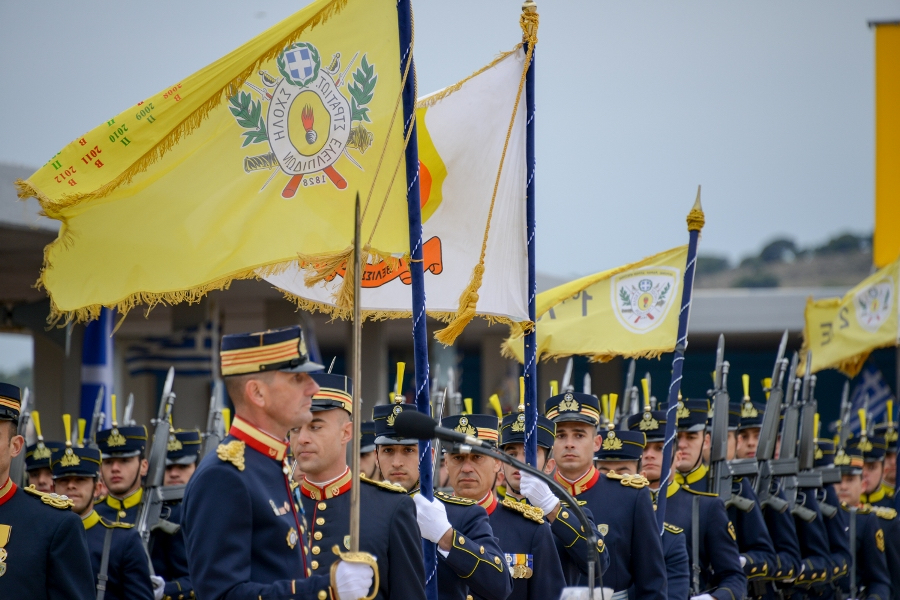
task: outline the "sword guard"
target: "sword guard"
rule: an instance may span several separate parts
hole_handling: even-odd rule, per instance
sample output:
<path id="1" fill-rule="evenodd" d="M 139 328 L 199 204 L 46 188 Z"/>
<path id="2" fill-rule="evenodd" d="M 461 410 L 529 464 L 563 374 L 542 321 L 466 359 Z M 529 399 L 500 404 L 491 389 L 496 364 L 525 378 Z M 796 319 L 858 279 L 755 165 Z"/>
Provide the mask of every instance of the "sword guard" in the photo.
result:
<path id="1" fill-rule="evenodd" d="M 350 563 L 365 564 L 371 567 L 374 574 L 373 589 L 371 594 L 360 599 L 361 600 L 374 600 L 378 592 L 380 583 L 378 567 L 377 562 L 375 557 L 369 553 L 360 551 L 358 552 L 342 552 L 337 544 L 332 547 L 332 552 L 339 557 L 331 566 L 330 571 L 331 587 L 336 591 L 336 575 L 337 565 L 342 561 Z"/>

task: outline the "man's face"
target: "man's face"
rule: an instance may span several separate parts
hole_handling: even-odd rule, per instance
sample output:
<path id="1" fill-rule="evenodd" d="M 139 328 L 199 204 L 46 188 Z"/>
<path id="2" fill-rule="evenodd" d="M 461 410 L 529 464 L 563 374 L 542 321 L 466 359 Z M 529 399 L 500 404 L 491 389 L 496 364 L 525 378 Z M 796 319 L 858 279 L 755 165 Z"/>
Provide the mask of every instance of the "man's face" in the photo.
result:
<path id="1" fill-rule="evenodd" d="M 863 466 L 863 472 L 862 476 L 864 493 L 870 494 L 878 490 L 882 481 L 883 471 L 883 463 L 879 461 L 875 462 L 865 462 Z"/>
<path id="2" fill-rule="evenodd" d="M 893 486 L 896 484 L 896 472 L 897 454 L 893 452 L 887 452 L 884 461 L 884 470 L 883 475 L 884 481 Z"/>
<path id="3" fill-rule="evenodd" d="M 557 468 L 561 475 L 571 480 L 581 477 L 589 470 L 592 464 L 594 454 L 600 447 L 602 439 L 597 433 L 596 427 L 587 423 L 570 421 L 558 423 L 553 452 Z"/>
<path id="4" fill-rule="evenodd" d="M 322 473 L 326 473 L 337 465 L 346 465 L 346 456 L 345 447 L 352 437 L 352 425 L 348 413 L 342 409 L 338 408 L 311 413 L 311 420 L 300 427 L 291 430 L 290 439 L 292 451 L 300 469 L 313 480 Z"/>
<path id="5" fill-rule="evenodd" d="M 500 463 L 496 459 L 476 454 L 449 454 L 447 460 L 448 466 L 449 484 L 453 489 L 455 495 L 477 501 L 483 500 L 492 489 L 497 475 L 500 469 Z"/>
<path id="6" fill-rule="evenodd" d="M 179 485 L 186 485 L 189 481 L 196 469 L 196 463 L 193 462 L 186 465 L 173 464 L 166 467 L 164 477 L 164 486 Z"/>
<path id="7" fill-rule="evenodd" d="M 727 436 L 727 445 L 726 456 L 727 460 L 733 460 L 735 457 L 737 440 L 737 436 L 735 431 L 728 431 Z"/>
<path id="8" fill-rule="evenodd" d="M 600 472 L 604 474 L 614 470 L 617 474 L 629 474 L 633 475 L 637 474 L 638 461 L 631 461 L 617 460 L 615 461 L 598 461 L 597 467 Z"/>
<path id="9" fill-rule="evenodd" d="M 42 468 L 34 469 L 27 471 L 28 485 L 34 485 L 38 492 L 53 492 L 53 482 L 52 473 L 49 468 L 44 467 Z"/>
<path id="10" fill-rule="evenodd" d="M 655 483 L 659 481 L 661 477 L 663 450 L 664 442 L 648 442 L 645 447 L 642 456 L 642 473 L 651 483 Z"/>
<path id="11" fill-rule="evenodd" d="M 135 490 L 141 485 L 140 477 L 147 474 L 147 462 L 139 457 L 139 456 L 124 458 L 118 458 L 114 457 L 103 459 L 101 466 L 101 475 L 106 486 L 111 494 L 121 498 Z"/>
<path id="12" fill-rule="evenodd" d="M 841 482 L 834 487 L 841 502 L 845 503 L 849 506 L 858 506 L 860 501 L 861 496 L 863 489 L 863 481 L 862 476 L 858 475 L 842 474 Z"/>
<path id="13" fill-rule="evenodd" d="M 675 458 L 675 462 L 676 470 L 683 473 L 691 471 L 699 462 L 703 448 L 708 445 L 706 442 L 706 435 L 704 431 L 694 432 L 690 432 L 682 431 L 677 433 L 677 444 Z"/>
<path id="14" fill-rule="evenodd" d="M 283 432 L 271 432 L 278 434 L 285 434 L 291 429 L 300 428 L 309 423 L 313 416 L 310 410 L 312 396 L 319 392 L 319 385 L 306 373 L 294 373 L 278 371 L 270 381 L 260 381 L 260 388 L 266 399 L 265 410 L 269 417 L 284 428 Z"/>
<path id="15" fill-rule="evenodd" d="M 392 483 L 401 485 L 408 491 L 414 490 L 419 480 L 418 455 L 418 445 L 394 445 L 380 445 L 376 447 L 378 465 L 384 478 Z"/>
<path id="16" fill-rule="evenodd" d="M 759 440 L 760 428 L 749 428 L 741 430 L 738 434 L 736 452 L 737 458 L 755 458 Z"/>
<path id="17" fill-rule="evenodd" d="M 512 466 L 505 463 L 501 463 L 501 467 L 508 487 L 515 493 L 519 493 L 521 482 L 521 476 L 520 471 Z M 522 462 L 525 462 L 525 455 L 524 444 L 520 443 L 506 444 L 502 449 L 506 454 Z M 542 470 L 546 462 L 547 450 L 542 447 L 538 447 L 537 460 L 537 469 Z"/>
<path id="18" fill-rule="evenodd" d="M 360 454 L 360 472 L 367 478 L 373 480 L 377 465 L 376 451 L 372 451 L 370 452 Z"/>
<path id="19" fill-rule="evenodd" d="M 16 433 L 16 424 L 10 421 L 0 420 L 0 480 L 5 483 L 9 470 L 12 459 L 22 451 L 24 446 L 24 438 Z"/>
<path id="20" fill-rule="evenodd" d="M 83 517 L 90 513 L 93 508 L 93 502 L 95 494 L 97 490 L 98 482 L 96 478 L 83 476 L 60 477 L 54 481 L 54 491 L 58 494 L 66 495 L 73 503 L 72 511 Z"/>

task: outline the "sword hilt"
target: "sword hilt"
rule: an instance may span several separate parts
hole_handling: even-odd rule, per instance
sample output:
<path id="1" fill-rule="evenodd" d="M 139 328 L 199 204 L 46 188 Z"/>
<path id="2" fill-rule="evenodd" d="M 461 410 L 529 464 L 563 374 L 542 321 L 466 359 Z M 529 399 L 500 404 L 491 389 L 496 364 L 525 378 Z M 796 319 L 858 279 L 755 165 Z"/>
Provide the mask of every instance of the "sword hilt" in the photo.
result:
<path id="1" fill-rule="evenodd" d="M 365 564 L 371 567 L 374 574 L 373 589 L 370 595 L 365 596 L 359 600 L 374 600 L 378 592 L 380 584 L 378 566 L 375 557 L 369 553 L 360 551 L 358 552 L 342 552 L 338 545 L 333 545 L 332 552 L 339 557 L 331 566 L 330 571 L 330 576 L 332 589 L 336 589 L 336 573 L 338 564 L 342 561 L 350 563 Z"/>

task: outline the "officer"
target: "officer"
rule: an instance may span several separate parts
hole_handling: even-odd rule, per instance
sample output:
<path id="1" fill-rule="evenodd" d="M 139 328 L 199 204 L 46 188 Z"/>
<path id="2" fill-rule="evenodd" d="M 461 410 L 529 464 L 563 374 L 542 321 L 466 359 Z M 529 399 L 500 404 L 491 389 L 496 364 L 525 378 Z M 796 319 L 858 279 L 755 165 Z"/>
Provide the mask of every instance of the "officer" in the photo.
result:
<path id="1" fill-rule="evenodd" d="M 36 443 L 26 448 L 25 467 L 29 486 L 33 485 L 39 492 L 53 492 L 53 480 L 50 468 L 50 459 L 52 451 L 56 449 L 62 449 L 66 446 L 62 442 L 50 441 L 44 441 L 41 431 L 40 417 L 39 412 L 35 410 L 30 414 L 37 438 Z"/>
<path id="2" fill-rule="evenodd" d="M 419 493 L 418 440 L 399 437 L 393 429 L 394 419 L 405 410 L 416 410 L 415 405 L 403 403 L 404 396 L 395 396 L 392 404 L 374 406 L 373 410 L 376 433 L 375 443 L 378 467 L 388 481 L 407 490 L 416 503 L 417 519 L 422 537 L 438 544 L 438 592 L 441 599 L 464 599 L 469 592 L 485 598 L 506 598 L 512 590 L 512 577 L 505 563 L 505 557 L 493 532 L 486 511 L 471 500 L 438 491 L 434 493 L 434 500 L 430 502 Z M 484 554 L 473 552 L 473 548 L 485 548 Z"/>
<path id="3" fill-rule="evenodd" d="M 74 447 L 71 442 L 67 442 L 62 449 L 54 450 L 51 465 L 56 494 L 65 495 L 73 502 L 72 511 L 80 516 L 86 533 L 91 562 L 92 572 L 98 591 L 104 590 L 107 600 L 133 599 L 150 600 L 154 598 L 147 557 L 140 537 L 129 523 L 113 523 L 101 517 L 94 508 L 93 500 L 99 479 L 101 463 L 100 451 L 94 448 Z M 70 415 L 63 415 L 65 431 L 69 431 Z"/>
<path id="4" fill-rule="evenodd" d="M 20 489 L 9 477 L 11 460 L 23 450 L 24 438 L 17 434 L 21 397 L 19 387 L 0 382 L 0 598 L 38 600 L 91 600 L 96 596 L 91 571 L 91 564 L 84 529 L 78 516 L 68 510 L 73 504 L 68 498 L 52 493 L 39 492 L 33 488 Z"/>
<path id="5" fill-rule="evenodd" d="M 360 469 L 361 475 L 371 480 L 380 481 L 383 479 L 378 469 L 375 453 L 376 448 L 375 443 L 375 425 L 373 421 L 363 421 L 361 425 L 360 464 Z"/>
<path id="6" fill-rule="evenodd" d="M 97 443 L 102 455 L 101 475 L 109 493 L 103 502 L 97 504 L 96 509 L 101 516 L 115 523 L 135 524 L 143 497 L 142 478 L 148 473 L 148 461 L 143 457 L 148 437 L 145 425 L 135 426 L 119 427 L 114 418 L 110 429 L 97 432 Z"/>
<path id="7" fill-rule="evenodd" d="M 666 523 L 682 532 L 690 567 L 696 558 L 697 564 L 696 574 L 698 579 L 695 591 L 698 596 L 702 590 L 711 590 L 708 594 L 718 600 L 735 600 L 743 597 L 746 589 L 746 578 L 741 568 L 736 540 L 732 537 L 733 527 L 728 519 L 724 504 L 713 495 L 699 492 L 682 487 L 670 479 L 666 488 Z M 667 414 L 663 411 L 652 411 L 647 403 L 643 412 L 628 417 L 625 424 L 628 430 L 640 432 L 646 435 L 646 443 L 641 456 L 641 472 L 648 481 L 655 504 L 664 478 L 661 471 Z M 695 497 L 699 514 L 704 516 L 698 520 L 699 530 L 696 536 L 699 542 L 698 550 L 693 550 L 693 527 L 692 512 Z M 685 430 L 696 427 L 692 420 L 678 421 L 678 426 Z M 675 598 L 670 584 L 668 598 Z M 686 599 L 690 594 L 686 593 L 677 597 Z M 698 414 L 698 422 L 702 417 Z"/>
<path id="8" fill-rule="evenodd" d="M 151 533 L 151 556 L 157 588 L 162 588 L 162 597 L 179 600 L 195 597 L 190 579 L 183 533 L 180 528 L 172 534 L 159 529 Z M 167 486 L 187 485 L 196 469 L 201 448 L 201 435 L 198 429 L 192 430 L 178 430 L 170 432 L 167 447 L 163 485 Z M 183 508 L 181 500 L 164 504 L 160 518 L 176 525 L 181 525 Z"/>
<path id="9" fill-rule="evenodd" d="M 220 360 L 227 391 L 235 407 L 235 416 L 228 435 L 216 449 L 203 458 L 184 491 L 182 528 L 186 545 L 190 575 L 197 596 L 205 600 L 274 598 L 327 599 L 336 591 L 342 600 L 363 597 L 371 586 L 373 574 L 370 566 L 340 562 L 331 581 L 327 574 L 308 575 L 306 533 L 295 510 L 288 477 L 290 469 L 285 459 L 288 444 L 284 441 L 290 429 L 303 426 L 311 420 L 310 401 L 319 388 L 308 372 L 323 368 L 309 359 L 300 326 L 265 332 L 222 336 Z"/>
<path id="10" fill-rule="evenodd" d="M 774 548 L 753 490 L 742 477 L 732 481 L 735 492 L 754 503 L 747 513 L 733 506 L 727 508 L 729 519 L 734 526 L 740 554 L 740 561 L 748 580 L 747 596 L 759 597 L 765 594 L 765 579 L 775 573 L 775 554 Z M 675 482 L 697 491 L 709 492 L 709 467 L 702 459 L 704 452 L 707 458 L 711 443 L 710 433 L 703 428 L 696 431 L 684 431 L 680 428 L 682 415 L 703 411 L 707 413 L 706 426 L 710 424 L 711 411 L 707 400 L 679 400 L 677 409 L 678 427 Z M 732 404 L 729 409 L 727 440 L 731 459 L 736 448 L 736 432 L 740 419 L 740 408 Z"/>
<path id="11" fill-rule="evenodd" d="M 850 539 L 850 543 L 855 545 L 855 570 L 851 564 L 850 575 L 840 579 L 840 586 L 845 594 L 851 594 L 850 598 L 867 598 L 871 600 L 889 600 L 891 593 L 891 584 L 885 556 L 885 535 L 875 514 L 860 502 L 863 489 L 863 458 L 858 445 L 849 445 L 835 456 L 835 464 L 840 467 L 842 478 L 841 483 L 837 484 L 837 494 L 841 504 L 841 510 L 848 515 L 849 529 L 856 531 L 856 539 Z"/>
<path id="12" fill-rule="evenodd" d="M 711 597 L 721 600 L 745 597 L 747 582 L 739 557 L 735 531 L 722 502 L 713 494 L 699 491 L 688 485 L 683 486 L 674 481 L 675 474 L 674 467 L 666 488 L 666 521 L 684 530 L 691 564 L 691 586 L 694 597 L 706 599 Z M 646 405 L 643 413 L 628 418 L 629 430 L 641 430 L 653 441 L 647 443 L 642 458 L 642 469 L 657 497 L 664 478 L 661 472 L 666 421 L 666 411 L 650 411 Z M 680 409 L 681 417 L 676 413 L 676 432 L 690 434 L 693 439 L 705 430 L 708 404 L 704 401 L 685 401 Z M 688 458 L 695 461 L 701 454 L 700 445 L 691 446 L 696 453 Z M 671 465 L 676 466 L 678 457 L 677 451 Z M 699 543 L 693 544 L 695 536 Z"/>
<path id="13" fill-rule="evenodd" d="M 814 586 L 810 595 L 826 600 L 835 596 L 834 591 L 840 579 L 848 574 L 851 560 L 849 541 L 847 534 L 848 528 L 848 518 L 847 513 L 839 508 L 840 503 L 833 485 L 827 484 L 816 491 L 816 501 L 822 515 L 822 520 L 826 531 L 830 564 L 830 579 L 827 586 Z M 817 438 L 814 468 L 819 469 L 825 469 L 834 468 L 835 450 L 835 444 L 833 440 Z"/>
<path id="14" fill-rule="evenodd" d="M 643 480 L 617 480 L 601 475 L 593 465 L 594 453 L 601 448 L 603 440 L 597 432 L 600 413 L 598 400 L 595 396 L 574 392 L 565 392 L 549 398 L 546 403 L 546 416 L 557 425 L 557 429 L 553 452 L 557 467 L 554 477 L 579 502 L 584 502 L 591 511 L 610 553 L 610 566 L 604 575 L 603 584 L 617 592 L 624 592 L 633 586 L 636 600 L 661 600 L 665 598 L 666 576 L 662 548 L 650 493 Z"/>
<path id="15" fill-rule="evenodd" d="M 336 546 L 345 551 L 349 549 L 350 494 L 352 479 L 346 458 L 348 445 L 352 438 L 352 381 L 344 375 L 316 373 L 311 376 L 320 389 L 312 397 L 312 421 L 291 430 L 292 450 L 304 477 L 299 487 L 305 515 L 309 523 L 310 544 L 309 569 L 314 574 L 327 572 L 337 558 L 331 549 Z M 416 519 L 415 503 L 401 486 L 361 478 L 360 505 L 368 518 L 361 519 L 359 549 L 376 556 L 379 573 L 379 586 L 376 592 L 376 599 L 424 598 L 425 580 L 421 538 Z"/>
<path id="16" fill-rule="evenodd" d="M 513 588 L 508 598 L 512 600 L 558 598 L 565 585 L 564 575 L 555 545 L 554 536 L 541 508 L 517 502 L 509 498 L 500 503 L 494 495 L 493 490 L 500 468 L 500 461 L 489 456 L 463 453 L 455 446 L 447 449 L 447 460 L 449 481 L 456 495 L 473 501 L 487 512 L 493 531 L 506 558 L 506 564 L 512 574 Z M 442 418 L 442 426 L 496 445 L 499 437 L 497 416 L 468 414 Z M 469 549 L 482 556 L 483 547 Z M 464 545 L 464 539 L 455 539 L 454 545 Z"/>
<path id="17" fill-rule="evenodd" d="M 646 434 L 639 431 L 631 431 L 624 427 L 619 431 L 614 430 L 615 398 L 613 394 L 607 417 L 607 430 L 600 448 L 595 454 L 595 459 L 598 470 L 608 478 L 623 481 L 627 478 L 640 480 L 649 486 L 649 481 L 640 474 L 640 462 L 646 443 Z M 666 568 L 666 597 L 672 599 L 685 599 L 689 597 L 690 587 L 690 565 L 687 552 L 687 544 L 682 528 L 664 522 L 661 540 Z"/>
<path id="18" fill-rule="evenodd" d="M 775 560 L 766 587 L 765 596 L 772 598 L 779 595 L 777 588 L 787 587 L 789 581 L 795 580 L 799 583 L 828 577 L 827 546 L 821 543 L 827 539 L 820 520 L 814 526 L 814 531 L 808 531 L 806 526 L 813 527 L 813 525 L 792 516 L 790 510 L 779 511 L 770 506 L 761 506 L 762 514 L 775 551 Z M 755 459 L 758 442 L 766 405 L 761 403 L 754 403 L 749 396 L 749 375 L 743 374 L 744 395 L 739 410 L 735 456 L 739 459 Z M 798 535 L 801 530 L 806 541 L 811 536 L 820 543 L 812 548 L 806 547 L 806 553 L 801 555 L 801 544 Z M 771 492 L 785 502 L 784 494 L 776 489 Z M 810 497 L 814 502 L 814 494 L 804 494 Z"/>
<path id="19" fill-rule="evenodd" d="M 546 520 L 550 523 L 567 586 L 577 586 L 587 581 L 588 569 L 588 541 L 583 533 L 585 529 L 567 504 L 561 501 L 544 481 L 527 473 L 522 473 L 511 465 L 500 463 L 507 484 L 501 502 L 508 499 L 532 505 L 542 509 Z M 525 462 L 525 423 L 524 404 L 519 404 L 517 412 L 506 415 L 500 424 L 500 449 L 521 462 Z M 543 471 L 552 451 L 555 439 L 556 425 L 544 416 L 538 415 L 536 424 L 537 450 L 537 469 Z M 595 577 L 602 582 L 602 575 L 609 566 L 609 557 L 602 535 L 598 531 L 597 554 L 599 560 L 595 566 Z M 594 532 L 596 528 L 591 510 L 585 507 L 584 511 Z M 524 384 L 520 400 L 524 403 Z"/>

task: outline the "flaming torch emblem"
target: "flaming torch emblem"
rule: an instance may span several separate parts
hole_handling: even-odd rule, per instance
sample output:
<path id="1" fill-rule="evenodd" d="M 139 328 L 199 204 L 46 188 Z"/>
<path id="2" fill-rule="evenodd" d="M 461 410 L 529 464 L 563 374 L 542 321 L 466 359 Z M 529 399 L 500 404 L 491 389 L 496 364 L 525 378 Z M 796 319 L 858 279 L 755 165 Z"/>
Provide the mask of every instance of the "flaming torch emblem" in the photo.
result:
<path id="1" fill-rule="evenodd" d="M 302 110 L 301 117 L 302 124 L 305 130 L 305 138 L 308 144 L 313 144 L 317 138 L 317 132 L 313 129 L 314 123 L 314 113 L 312 107 L 307 103 Z"/>

